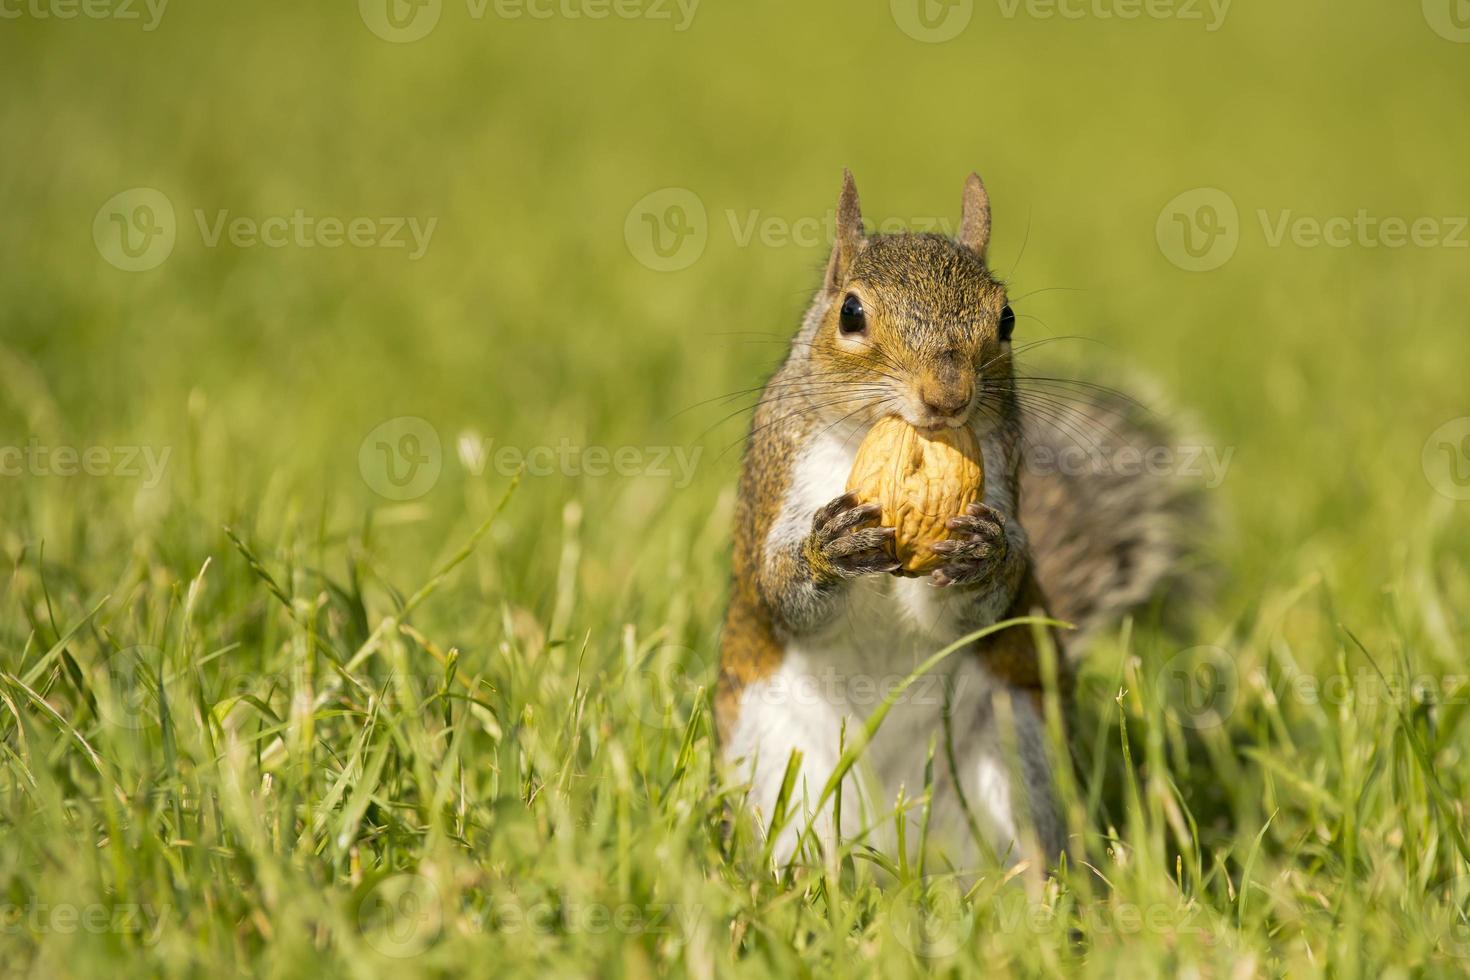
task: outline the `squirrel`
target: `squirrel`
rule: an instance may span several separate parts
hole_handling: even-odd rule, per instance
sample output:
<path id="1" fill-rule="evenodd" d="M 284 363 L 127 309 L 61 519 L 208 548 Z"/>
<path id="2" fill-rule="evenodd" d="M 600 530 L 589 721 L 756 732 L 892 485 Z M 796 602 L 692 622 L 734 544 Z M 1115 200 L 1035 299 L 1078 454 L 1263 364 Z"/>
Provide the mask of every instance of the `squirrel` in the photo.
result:
<path id="1" fill-rule="evenodd" d="M 1077 640 L 1184 580 L 1191 530 L 1201 517 L 1198 492 L 1160 474 L 1023 465 L 1024 459 L 1057 458 L 1087 426 L 1106 452 L 1159 446 L 1168 433 L 1139 418 L 1127 396 L 1104 394 L 1084 409 L 1058 397 L 1025 400 L 1012 366 L 1015 317 L 1003 282 L 986 265 L 992 209 L 979 175 L 966 179 L 958 233 L 865 234 L 854 177 L 845 169 L 827 271 L 784 361 L 764 387 L 747 440 L 736 502 L 731 595 L 723 627 L 714 711 L 723 759 L 749 783 L 748 802 L 764 825 L 782 811 L 771 853 L 784 864 L 799 855 L 807 822 L 823 845 L 864 834 L 888 847 L 896 834 L 894 799 L 908 800 L 908 824 L 915 828 L 933 754 L 927 837 L 954 844 L 950 855 L 973 863 L 983 847 L 1010 866 L 1029 857 L 1046 867 L 1067 851 L 1066 832 L 1053 794 L 1036 635 L 1029 626 L 1011 626 L 953 654 L 899 697 L 837 793 L 821 798 L 843 752 L 888 691 L 930 655 L 972 632 L 1010 617 L 1043 614 L 1078 627 L 1065 644 L 1056 632 L 1059 692 L 1069 702 Z M 893 528 L 880 526 L 880 509 L 844 491 L 858 445 L 872 424 L 894 414 L 919 428 L 970 425 L 981 447 L 985 476 L 983 499 L 948 519 L 949 539 L 931 545 L 941 564 L 921 577 L 905 576 L 895 558 Z"/>

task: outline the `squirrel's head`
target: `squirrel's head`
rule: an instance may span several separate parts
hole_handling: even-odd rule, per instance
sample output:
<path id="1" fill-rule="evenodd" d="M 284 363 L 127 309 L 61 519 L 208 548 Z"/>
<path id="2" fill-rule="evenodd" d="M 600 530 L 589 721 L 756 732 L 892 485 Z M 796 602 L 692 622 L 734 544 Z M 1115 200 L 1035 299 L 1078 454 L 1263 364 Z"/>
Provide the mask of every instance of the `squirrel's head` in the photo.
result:
<path id="1" fill-rule="evenodd" d="M 978 175 L 971 174 L 965 185 L 959 233 L 954 240 L 935 234 L 865 235 L 853 176 L 846 171 L 837 210 L 836 239 L 816 308 L 817 325 L 809 347 L 815 397 L 827 404 L 836 399 L 820 397 L 824 390 L 857 395 L 847 405 L 832 404 L 837 417 L 861 404 L 851 421 L 870 423 L 885 415 L 899 415 L 918 427 L 963 426 L 981 406 L 997 405 L 1011 382 L 1011 333 L 1016 319 L 1007 304 L 1005 286 L 990 275 L 985 259 L 991 224 L 988 196 Z"/>

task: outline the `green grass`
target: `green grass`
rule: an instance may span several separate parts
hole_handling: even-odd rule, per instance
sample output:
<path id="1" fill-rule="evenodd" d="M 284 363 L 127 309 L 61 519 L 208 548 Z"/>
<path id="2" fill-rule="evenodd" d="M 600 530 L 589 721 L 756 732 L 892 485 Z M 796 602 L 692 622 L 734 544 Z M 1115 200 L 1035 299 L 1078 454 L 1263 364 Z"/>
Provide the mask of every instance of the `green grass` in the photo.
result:
<path id="1" fill-rule="evenodd" d="M 438 28 L 415 44 L 380 41 L 349 4 L 169 5 L 157 28 L 84 18 L 0 20 L 0 128 L 9 151 L 0 190 L 0 446 L 47 450 L 0 480 L 0 922 L 0 970 L 25 975 L 889 975 L 924 968 L 959 974 L 1455 976 L 1470 963 L 1466 834 L 1470 502 L 1452 500 L 1431 432 L 1468 412 L 1467 249 L 1270 244 L 1279 215 L 1441 217 L 1469 214 L 1463 105 L 1470 49 L 1436 35 L 1416 5 L 1235 5 L 1217 32 L 1186 20 L 1040 19 L 984 2 L 954 41 L 926 45 L 899 32 L 885 2 L 810 10 L 769 0 L 701 5 L 687 31 L 651 20 L 475 19 L 447 0 Z M 708 401 L 755 384 L 779 358 L 826 254 L 821 242 L 785 236 L 829 214 L 842 165 L 853 167 L 871 219 L 955 220 L 964 174 L 981 170 L 996 206 L 995 266 L 1011 279 L 1024 339 L 1056 337 L 1031 363 L 1124 385 L 1145 375 L 1231 465 L 1209 496 L 1222 528 L 1205 557 L 1220 587 L 1177 638 L 1138 622 L 1104 637 L 1083 667 L 1070 816 L 1082 835 L 1071 867 L 1047 886 L 883 864 L 856 848 L 824 871 L 773 873 L 748 820 L 723 824 L 738 791 L 719 771 L 707 700 L 728 573 L 728 532 L 747 398 Z M 437 218 L 427 249 L 209 246 L 196 217 L 292 215 Z M 1154 240 L 1165 202 L 1198 186 L 1224 189 L 1241 214 L 1238 251 L 1213 272 L 1180 270 Z M 176 246 L 156 269 L 126 273 L 105 262 L 91 235 L 102 203 L 136 186 L 158 189 L 176 211 Z M 707 214 L 703 255 L 677 272 L 646 267 L 635 202 L 667 186 L 690 190 Z M 426 456 L 424 493 L 400 501 L 378 465 L 379 441 Z M 91 474 L 59 474 L 56 448 L 108 450 Z M 381 423 L 420 417 L 439 442 L 404 443 Z M 1219 716 L 1190 714 L 1189 678 L 1218 694 Z M 681 450 L 693 471 L 649 472 L 664 448 Z M 562 447 L 607 449 L 570 465 L 540 466 Z"/>

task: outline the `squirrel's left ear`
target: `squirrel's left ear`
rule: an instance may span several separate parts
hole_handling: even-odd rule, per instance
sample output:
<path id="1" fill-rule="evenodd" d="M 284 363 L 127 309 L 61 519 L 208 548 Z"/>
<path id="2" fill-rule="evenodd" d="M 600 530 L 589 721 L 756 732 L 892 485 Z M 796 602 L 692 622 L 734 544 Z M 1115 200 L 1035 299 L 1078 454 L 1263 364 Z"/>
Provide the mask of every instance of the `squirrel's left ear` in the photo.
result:
<path id="1" fill-rule="evenodd" d="M 991 227 L 991 214 L 988 194 L 980 177 L 972 172 L 967 179 L 964 190 L 958 242 L 972 251 L 983 260 L 986 255 Z"/>
<path id="2" fill-rule="evenodd" d="M 850 170 L 844 168 L 844 177 L 836 214 L 836 239 L 825 276 L 825 288 L 830 292 L 835 292 L 842 287 L 854 258 L 866 243 L 857 190 Z"/>

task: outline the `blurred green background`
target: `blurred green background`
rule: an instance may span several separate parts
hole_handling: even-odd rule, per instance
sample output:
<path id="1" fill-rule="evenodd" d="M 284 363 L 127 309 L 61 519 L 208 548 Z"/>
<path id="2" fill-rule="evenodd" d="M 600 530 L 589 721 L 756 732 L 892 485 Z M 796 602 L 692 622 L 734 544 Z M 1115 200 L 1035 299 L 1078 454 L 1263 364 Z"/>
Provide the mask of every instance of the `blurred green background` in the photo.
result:
<path id="1" fill-rule="evenodd" d="M 1287 647 L 1309 672 L 1343 667 L 1338 622 L 1430 672 L 1461 671 L 1470 546 L 1469 237 L 1470 31 L 1456 26 L 1463 3 L 1176 3 L 1130 19 L 1126 0 L 954 2 L 829 4 L 564 0 L 402 3 L 331 3 L 168 4 L 157 18 L 64 17 L 65 0 L 0 5 L 0 131 L 7 149 L 0 203 L 0 448 L 105 448 L 107 473 L 67 476 L 38 461 L 0 478 L 0 546 L 13 567 L 0 616 L 6 670 L 30 663 L 104 599 L 94 651 L 174 636 L 178 603 L 207 558 L 212 563 L 197 613 L 206 642 L 246 670 L 289 671 L 299 639 L 221 528 L 233 527 L 298 602 L 322 589 L 304 570 L 371 566 L 374 592 L 412 593 L 492 510 L 516 458 L 540 447 L 633 451 L 625 474 L 529 473 L 473 561 L 422 608 L 419 626 L 464 651 L 464 672 L 515 673 L 499 718 L 546 718 L 587 692 L 560 639 L 590 637 L 592 663 L 616 663 L 624 625 L 687 647 L 694 676 L 710 668 L 727 581 L 728 523 L 752 388 L 778 363 L 822 269 L 842 167 L 853 169 L 870 221 L 953 228 L 965 174 L 983 174 L 996 212 L 991 264 L 1009 280 L 1022 342 L 1056 337 L 1022 362 L 1132 390 L 1230 462 L 1210 496 L 1223 526 L 1208 559 L 1222 587 L 1190 642 L 1237 643 L 1253 710 L 1271 706 L 1259 672 Z M 1313 813 L 1277 822 L 1271 840 L 1301 903 L 1219 913 L 1259 930 L 1236 950 L 1316 934 L 1317 891 L 1354 890 L 1356 850 L 1293 862 L 1319 844 L 1318 798 L 1295 786 Z M 256 225 L 274 216 L 418 221 L 425 247 L 324 246 L 321 229 L 276 248 L 212 235 L 222 215 Z M 13 796 L 6 821 L 29 828 L 6 881 L 71 869 L 80 894 L 120 889 L 85 831 L 70 837 Z M 550 832 L 530 805 L 493 811 L 519 829 L 463 859 L 533 877 Z M 1256 776 L 1212 787 L 1232 798 L 1220 835 L 1237 864 L 1272 814 Z M 1291 772 L 1348 735 L 1280 736 L 1264 722 L 1247 734 Z M 1396 895 L 1428 876 L 1397 850 L 1374 894 Z M 117 446 L 168 454 L 160 482 L 127 472 Z M 546 879 L 606 866 L 586 852 L 556 856 Z M 292 918 L 260 883 L 239 886 L 245 906 Z M 1311 777 L 1333 794 L 1363 770 L 1345 762 Z M 698 883 L 711 862 L 680 851 L 664 863 Z M 1389 245 L 1380 222 L 1421 223 L 1420 242 Z M 1310 230 L 1339 218 L 1355 224 L 1337 244 L 1313 243 Z M 1329 589 L 1316 613 L 1292 611 L 1304 582 Z M 1400 804 L 1384 799 L 1373 813 L 1380 830 L 1407 822 Z M 314 881 L 327 896 L 349 873 L 341 855 Z M 1375 956 L 1414 950 L 1383 925 Z M 240 926 L 242 949 L 269 946 L 265 927 Z M 72 767 L 75 743 L 58 733 L 51 761 Z M 413 854 L 381 843 L 384 867 Z M 1465 755 L 1455 748 L 1443 768 L 1463 774 Z"/>
<path id="2" fill-rule="evenodd" d="M 408 25 L 434 24 L 422 39 L 395 44 L 373 33 L 374 4 L 166 6 L 152 31 L 147 7 L 133 20 L 23 16 L 0 25 L 9 98 L 0 110 L 10 161 L 0 190 L 5 441 L 173 447 L 165 504 L 122 480 L 21 479 L 7 493 L 10 534 L 45 540 L 51 558 L 77 557 L 76 517 L 100 497 L 121 537 L 181 503 L 206 519 L 280 486 L 348 515 L 379 503 L 357 466 L 361 440 L 387 418 L 421 416 L 443 440 L 443 473 L 415 514 L 449 522 L 463 511 L 467 476 L 453 448 L 466 431 L 521 449 L 548 444 L 704 447 L 695 482 L 554 477 L 535 481 L 519 502 L 515 547 L 529 551 L 528 582 L 555 560 L 537 541 L 566 499 L 586 503 L 590 559 L 660 582 L 670 557 L 655 545 L 716 503 L 737 468 L 745 401 L 700 403 L 758 383 L 781 354 L 822 264 L 841 166 L 854 169 L 870 220 L 954 221 L 963 175 L 980 170 L 996 204 L 995 267 L 1011 279 L 1026 338 L 1083 337 L 1038 350 L 1040 364 L 1081 365 L 1102 381 L 1142 372 L 1236 456 L 1220 497 L 1240 523 L 1230 566 L 1249 581 L 1316 541 L 1347 545 L 1362 562 L 1392 546 L 1437 498 L 1418 462 L 1430 431 L 1465 412 L 1467 233 L 1454 248 L 1272 245 L 1259 215 L 1443 217 L 1466 214 L 1464 105 L 1470 48 L 1437 35 L 1422 11 L 1365 4 L 1296 7 L 1234 3 L 1224 13 L 1181 3 L 1170 18 L 1099 17 L 1110 5 L 1074 5 L 1075 20 L 1034 5 L 931 5 L 943 43 L 911 38 L 887 3 L 793 9 L 777 2 L 701 3 L 690 14 L 648 0 L 638 17 L 568 17 L 561 7 L 398 5 Z M 420 259 L 406 248 L 207 245 L 220 212 L 257 221 L 298 211 L 317 219 L 412 217 L 437 223 Z M 112 196 L 139 187 L 159 190 L 174 208 L 176 245 L 157 268 L 125 273 L 106 262 L 92 239 L 93 218 Z M 1239 210 L 1237 252 L 1212 272 L 1184 272 L 1155 238 L 1160 212 L 1181 192 L 1220 188 Z M 704 251 L 678 271 L 650 270 L 624 234 L 639 201 L 663 188 L 685 188 L 703 208 Z M 203 455 L 190 453 L 190 424 L 208 432 Z M 748 236 L 757 217 L 775 231 Z"/>

